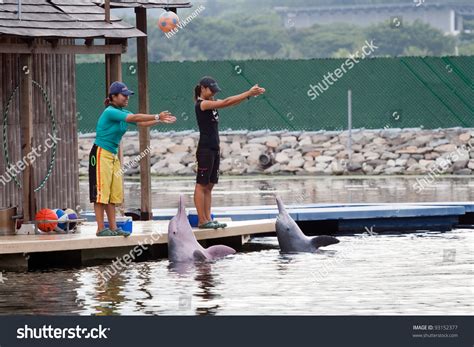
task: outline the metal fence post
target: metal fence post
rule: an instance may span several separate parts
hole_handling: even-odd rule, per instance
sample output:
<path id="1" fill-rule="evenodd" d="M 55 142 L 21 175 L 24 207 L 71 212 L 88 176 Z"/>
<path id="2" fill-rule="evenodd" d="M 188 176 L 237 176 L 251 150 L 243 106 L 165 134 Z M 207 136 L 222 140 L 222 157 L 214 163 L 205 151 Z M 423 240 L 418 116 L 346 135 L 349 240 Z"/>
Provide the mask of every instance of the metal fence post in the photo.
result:
<path id="1" fill-rule="evenodd" d="M 347 96 L 348 98 L 348 150 L 349 166 L 351 165 L 352 155 L 352 92 L 349 88 Z"/>

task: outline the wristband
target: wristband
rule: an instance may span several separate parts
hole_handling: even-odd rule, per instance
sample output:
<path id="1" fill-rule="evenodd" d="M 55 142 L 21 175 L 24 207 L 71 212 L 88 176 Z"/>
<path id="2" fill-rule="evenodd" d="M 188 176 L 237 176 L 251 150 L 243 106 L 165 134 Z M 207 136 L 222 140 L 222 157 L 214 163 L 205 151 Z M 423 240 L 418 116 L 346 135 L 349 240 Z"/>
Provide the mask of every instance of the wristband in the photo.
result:
<path id="1" fill-rule="evenodd" d="M 160 115 L 159 114 L 155 114 L 155 119 L 158 123 L 161 122 L 160 117 Z"/>

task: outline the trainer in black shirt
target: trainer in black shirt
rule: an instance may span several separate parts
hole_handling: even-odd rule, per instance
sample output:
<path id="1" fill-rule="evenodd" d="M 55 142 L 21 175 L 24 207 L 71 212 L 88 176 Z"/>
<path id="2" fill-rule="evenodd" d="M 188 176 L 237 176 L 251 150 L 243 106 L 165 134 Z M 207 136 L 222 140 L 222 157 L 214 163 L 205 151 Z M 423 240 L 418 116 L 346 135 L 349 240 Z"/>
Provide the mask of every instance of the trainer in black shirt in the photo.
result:
<path id="1" fill-rule="evenodd" d="M 207 110 L 201 110 L 201 104 L 203 100 L 199 97 L 196 101 L 195 105 L 195 109 L 200 135 L 198 146 L 198 148 L 206 148 L 210 149 L 219 150 L 219 145 L 220 143 L 218 131 L 219 113 L 217 109 Z"/>
<path id="2" fill-rule="evenodd" d="M 195 89 L 194 97 L 195 103 L 195 111 L 200 134 L 198 146 L 196 153 L 197 163 L 198 164 L 197 171 L 196 185 L 194 195 L 194 200 L 199 219 L 199 228 L 210 228 L 214 229 L 227 227 L 226 223 L 220 223 L 211 219 L 211 207 L 212 191 L 214 184 L 218 183 L 220 158 L 220 144 L 218 128 L 219 118 L 219 114 L 218 109 L 236 105 L 253 96 L 258 96 L 265 92 L 265 89 L 258 86 L 257 84 L 247 91 L 238 95 L 231 96 L 221 100 L 215 100 L 213 96 L 221 90 L 216 81 L 211 77 L 206 76 L 201 79 Z"/>

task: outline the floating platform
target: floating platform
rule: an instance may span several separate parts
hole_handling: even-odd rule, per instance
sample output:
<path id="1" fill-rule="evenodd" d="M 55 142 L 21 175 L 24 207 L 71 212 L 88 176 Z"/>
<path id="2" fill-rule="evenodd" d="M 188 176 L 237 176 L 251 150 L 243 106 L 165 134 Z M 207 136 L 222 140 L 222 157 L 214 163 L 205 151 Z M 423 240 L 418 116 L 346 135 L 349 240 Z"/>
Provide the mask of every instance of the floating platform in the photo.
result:
<path id="1" fill-rule="evenodd" d="M 377 232 L 394 231 L 436 230 L 441 231 L 451 230 L 458 225 L 474 225 L 474 203 L 468 202 L 450 202 L 448 203 L 382 203 L 374 204 L 366 203 L 344 204 L 308 204 L 288 205 L 287 210 L 292 217 L 300 226 L 305 233 L 309 235 L 350 233 L 367 231 L 367 228 Z M 261 205 L 259 206 L 241 206 L 213 208 L 213 213 L 217 219 L 227 218 L 237 221 L 243 221 L 275 218 L 278 214 L 277 206 Z M 175 209 L 155 209 L 153 215 L 155 220 L 168 220 L 174 215 Z M 195 209 L 189 209 L 189 214 L 196 214 Z"/>
<path id="2" fill-rule="evenodd" d="M 38 268 L 67 267 L 86 265 L 92 265 L 121 257 L 130 252 L 136 247 L 142 248 L 140 252 L 136 248 L 136 254 L 140 253 L 136 260 L 141 261 L 163 258 L 167 258 L 167 243 L 168 221 L 134 221 L 132 234 L 127 237 L 120 236 L 112 237 L 96 237 L 96 222 L 86 222 L 78 226 L 76 233 L 60 234 L 47 233 L 27 235 L 0 236 L 0 270 L 25 270 Z M 250 235 L 274 232 L 275 220 L 259 220 L 257 221 L 226 221 L 228 227 L 224 229 L 210 230 L 193 229 L 197 239 L 206 247 L 216 244 L 225 244 L 238 250 L 249 239 Z"/>
<path id="3" fill-rule="evenodd" d="M 88 265 L 122 256 L 137 246 L 146 247 L 137 258 L 138 261 L 162 258 L 167 256 L 167 230 L 168 222 L 176 213 L 176 208 L 153 210 L 154 220 L 145 222 L 137 221 L 133 223 L 133 234 L 127 238 L 121 237 L 99 237 L 95 236 L 96 224 L 91 221 L 82 224 L 76 234 L 53 234 L 0 236 L 0 269 L 24 269 Z M 474 203 L 466 202 L 451 202 L 447 203 L 397 203 L 375 204 L 308 204 L 288 205 L 287 210 L 307 235 L 316 235 L 321 234 L 338 235 L 365 232 L 398 232 L 427 230 L 446 231 L 459 227 L 474 228 Z M 226 221 L 228 225 L 227 229 L 211 230 L 193 229 L 197 239 L 205 246 L 216 244 L 224 244 L 239 249 L 253 235 L 275 235 L 275 218 L 278 213 L 276 206 L 265 206 L 213 207 L 213 213 L 217 219 Z M 81 216 L 90 220 L 93 216 L 90 212 Z M 191 208 L 187 211 L 192 215 L 196 211 Z"/>

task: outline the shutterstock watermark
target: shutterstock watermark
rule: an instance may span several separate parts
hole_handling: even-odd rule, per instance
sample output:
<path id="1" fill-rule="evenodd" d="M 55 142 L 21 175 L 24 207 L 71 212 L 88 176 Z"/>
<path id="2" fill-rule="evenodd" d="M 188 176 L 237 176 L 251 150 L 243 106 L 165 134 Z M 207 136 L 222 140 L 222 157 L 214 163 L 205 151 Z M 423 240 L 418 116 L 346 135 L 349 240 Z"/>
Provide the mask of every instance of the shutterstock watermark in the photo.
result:
<path id="1" fill-rule="evenodd" d="M 456 150 L 449 153 L 443 157 L 438 158 L 435 163 L 430 167 L 429 172 L 425 174 L 422 178 L 417 178 L 415 183 L 413 184 L 413 188 L 418 194 L 426 188 L 431 186 L 431 185 L 439 176 L 443 174 L 458 160 L 462 157 L 469 157 L 469 152 L 474 149 L 474 144 L 471 139 L 467 144 L 464 144 L 457 148 Z"/>
<path id="2" fill-rule="evenodd" d="M 423 3 L 424 5 L 425 0 L 413 0 L 413 3 L 414 1 L 416 7 L 418 7 L 422 5 Z"/>
<path id="3" fill-rule="evenodd" d="M 309 85 L 310 89 L 307 91 L 307 95 L 312 99 L 310 100 L 315 100 L 318 96 L 326 91 L 329 87 L 335 83 L 341 78 L 358 63 L 362 60 L 371 55 L 379 47 L 374 44 L 373 40 L 370 41 L 366 40 L 364 45 L 360 51 L 358 49 L 354 54 L 350 54 L 350 55 L 339 68 L 337 68 L 332 72 L 329 71 L 323 78 L 320 82 L 315 85 L 311 84 Z"/>
<path id="4" fill-rule="evenodd" d="M 48 138 L 44 141 L 44 146 L 41 144 L 36 147 L 33 147 L 31 151 L 25 155 L 22 159 L 15 163 L 15 165 L 11 165 L 7 168 L 5 173 L 0 176 L 0 181 L 4 186 L 12 180 L 16 176 L 19 174 L 29 166 L 33 164 L 42 154 L 47 152 L 47 150 L 51 148 L 61 140 L 61 138 L 58 138 L 56 135 L 48 134 Z"/>
<path id="5" fill-rule="evenodd" d="M 118 177 L 123 175 L 129 168 L 133 167 L 141 161 L 141 159 L 142 159 L 150 153 L 151 153 L 151 146 L 150 144 L 147 148 L 133 159 L 124 165 L 122 167 L 119 171 L 115 173 L 115 177 L 116 175 Z"/>
<path id="6" fill-rule="evenodd" d="M 190 295 L 182 295 L 179 297 L 178 306 L 179 310 L 189 311 L 192 307 L 192 296 Z"/>
<path id="7" fill-rule="evenodd" d="M 444 249 L 443 252 L 443 262 L 448 263 L 453 263 L 455 262 L 456 250 L 457 249 Z"/>
<path id="8" fill-rule="evenodd" d="M 25 324 L 24 327 L 17 329 L 17 339 L 108 339 L 106 332 L 110 332 L 110 328 L 105 328 L 101 325 L 95 328 L 82 328 L 78 325 L 74 328 L 56 328 L 49 325 L 48 326 L 44 325 L 41 327 L 34 327 L 32 328 Z"/>
<path id="9" fill-rule="evenodd" d="M 116 259 L 102 271 L 98 272 L 101 277 L 100 281 L 99 286 L 103 286 L 114 276 L 119 272 L 123 270 L 134 261 L 143 254 L 143 252 L 147 250 L 149 245 L 153 244 L 154 242 L 158 240 L 161 234 L 158 230 L 154 230 L 143 242 L 141 241 L 126 254 L 121 257 L 116 257 Z"/>
<path id="10" fill-rule="evenodd" d="M 369 227 L 364 227 L 365 231 L 362 235 L 362 238 L 350 244 L 349 248 L 340 254 L 338 254 L 334 257 L 330 259 L 327 259 L 321 263 L 321 265 L 317 272 L 313 272 L 312 275 L 317 281 L 321 281 L 325 279 L 331 270 L 335 268 L 339 262 L 349 259 L 347 257 L 354 252 L 356 248 L 361 241 L 365 241 L 369 237 L 373 236 L 378 235 L 373 229 L 374 226 Z"/>
<path id="11" fill-rule="evenodd" d="M 180 29 L 182 29 L 194 19 L 202 12 L 206 9 L 203 5 L 201 5 L 195 10 L 185 19 L 177 24 L 177 28 L 172 29 L 170 32 L 164 34 L 168 39 L 172 37 L 178 33 Z"/>
<path id="12" fill-rule="evenodd" d="M 2 272 L 0 272 L 0 284 L 4 284 L 7 279 L 8 281 L 8 278 L 2 274 L 4 273 Z"/>

